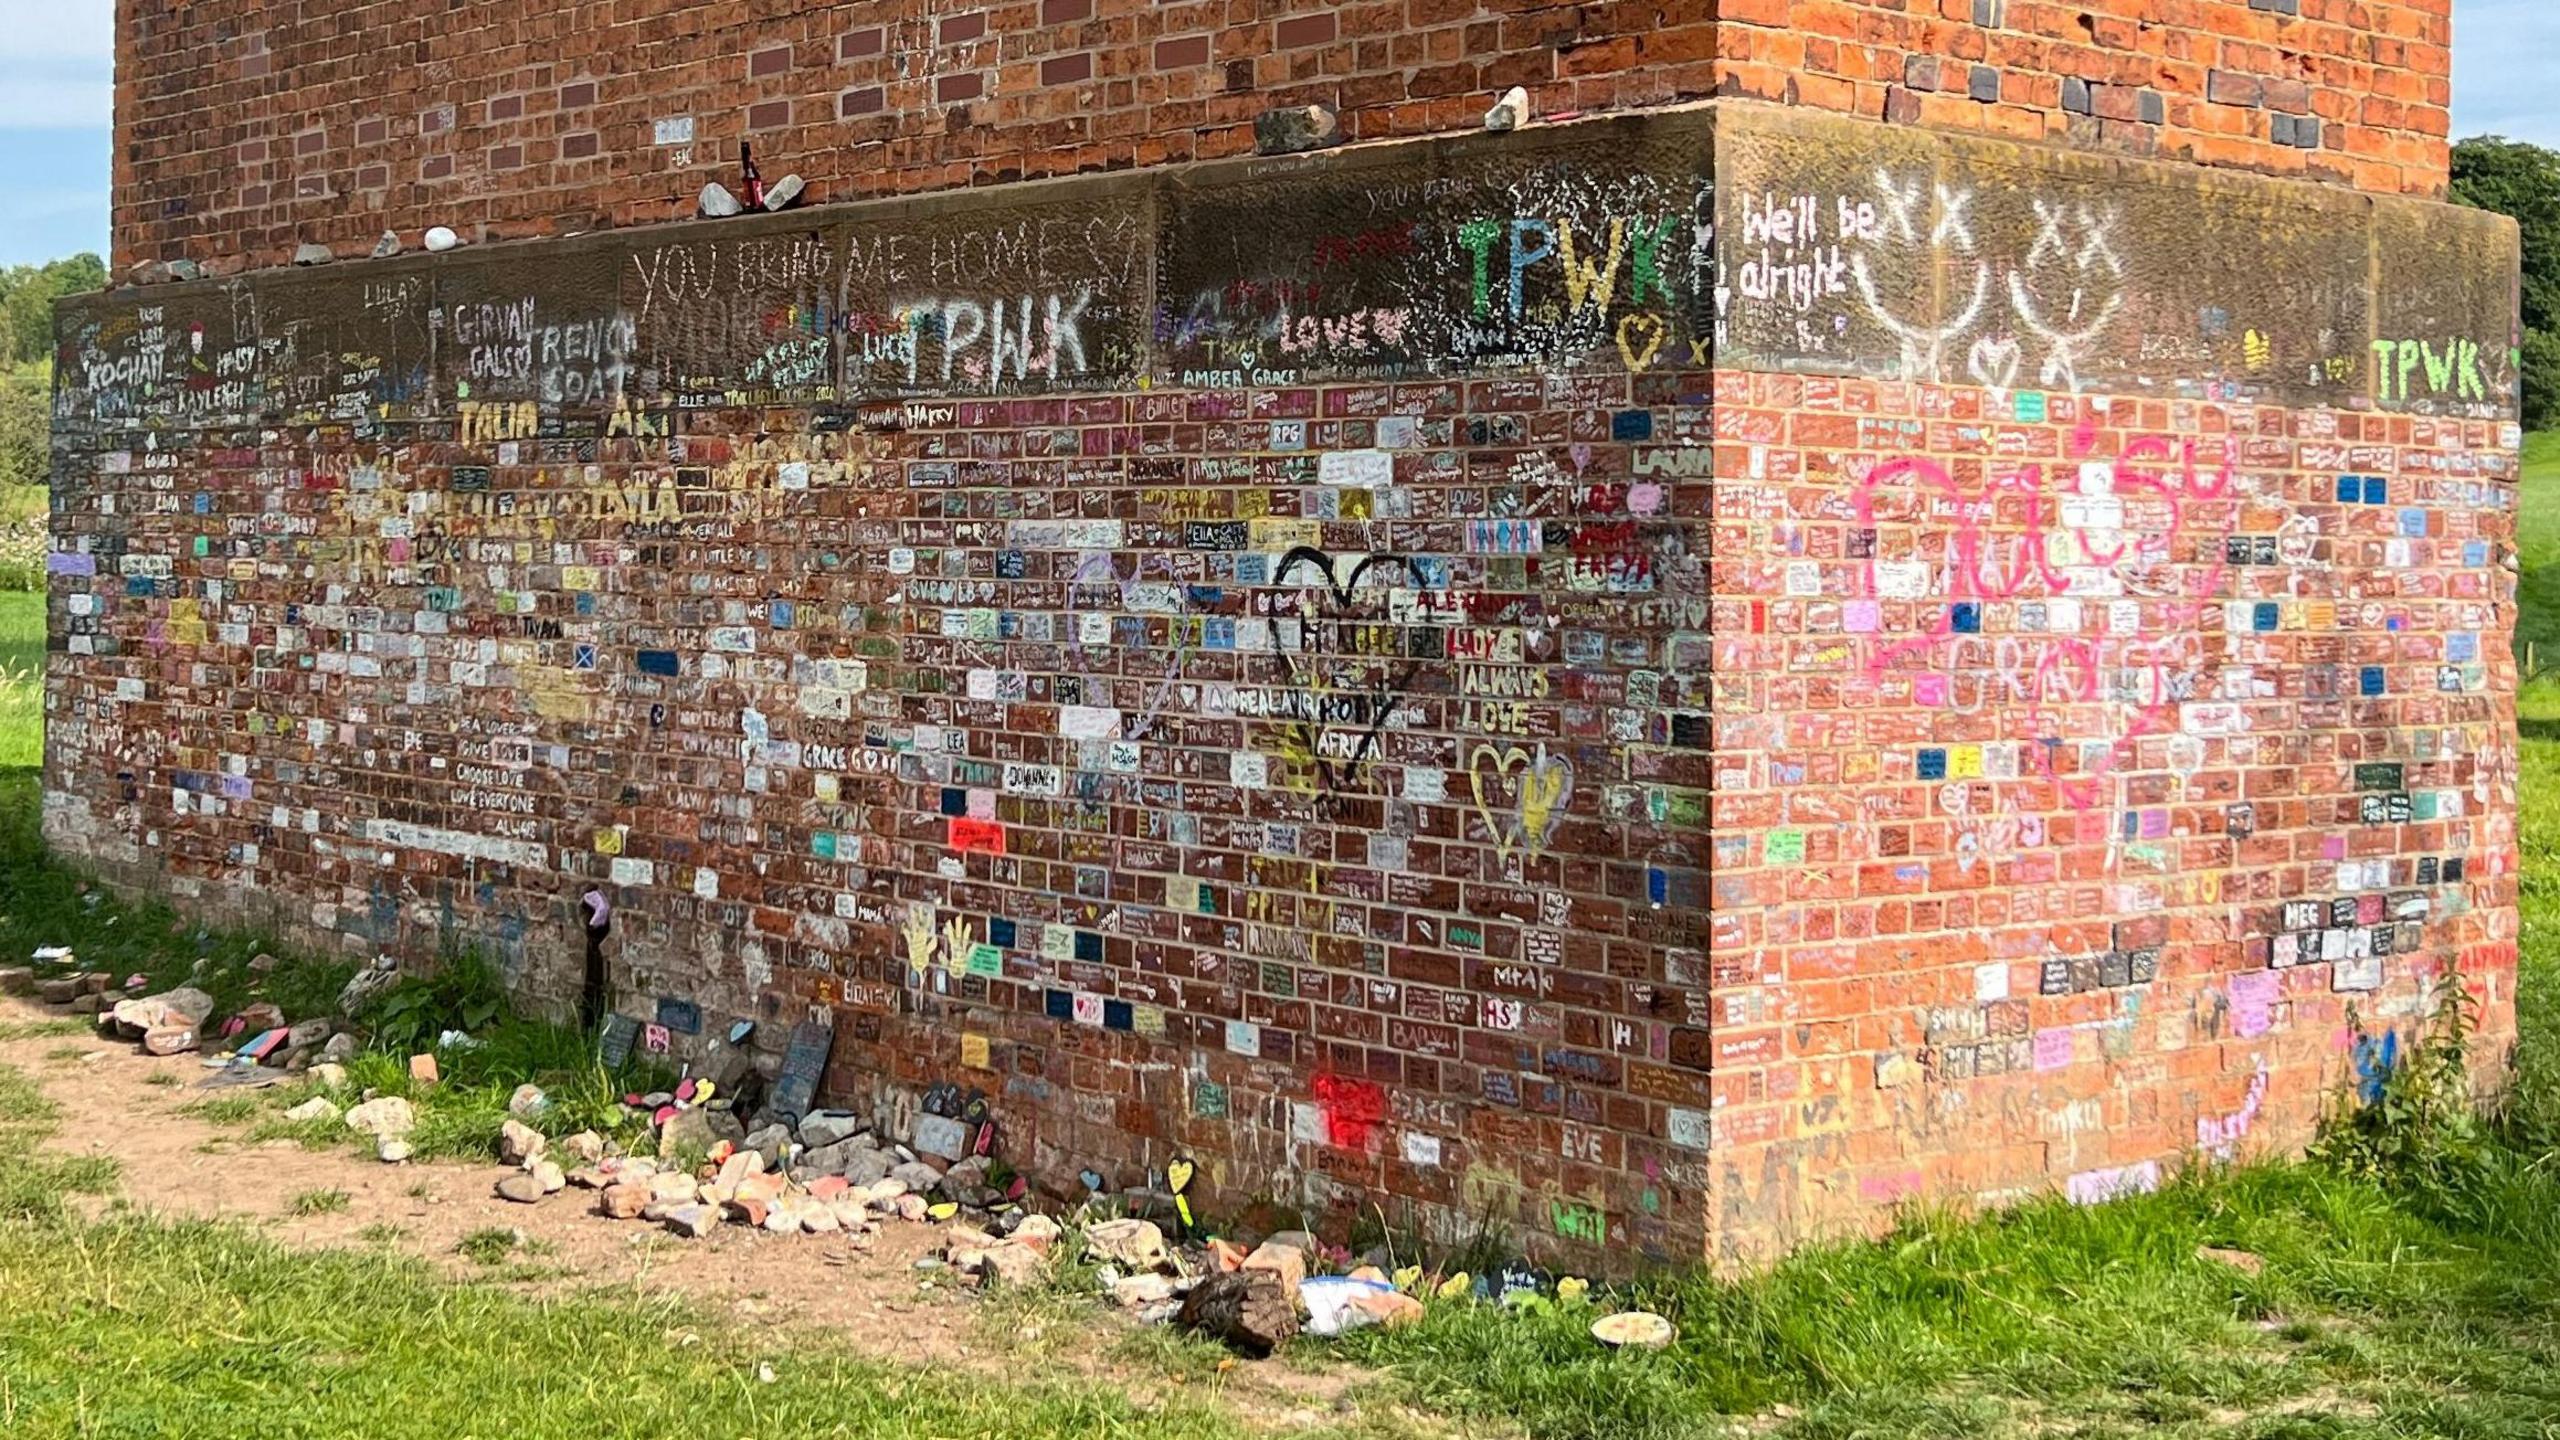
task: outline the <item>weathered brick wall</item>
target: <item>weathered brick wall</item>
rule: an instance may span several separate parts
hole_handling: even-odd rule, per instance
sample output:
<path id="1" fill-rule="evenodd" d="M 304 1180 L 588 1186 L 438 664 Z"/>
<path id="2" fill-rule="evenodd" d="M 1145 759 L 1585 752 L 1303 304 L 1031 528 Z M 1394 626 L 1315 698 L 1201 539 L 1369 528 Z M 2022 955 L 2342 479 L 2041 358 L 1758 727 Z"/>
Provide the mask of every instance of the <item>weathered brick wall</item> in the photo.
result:
<path id="1" fill-rule="evenodd" d="M 2441 196 L 2448 181 L 2451 0 L 2108 0 L 2104 3 L 2048 3 L 2044 0 L 1719 0 L 1719 91 L 1889 120 L 2351 184 L 2370 191 Z"/>
<path id="2" fill-rule="evenodd" d="M 2499 1038 L 2512 1033 L 2515 870 L 2512 616 L 2514 267 L 2508 227 L 2486 215 L 1756 111 L 1719 127 L 1721 313 L 1716 394 L 1715 1114 L 1722 1237 L 1790 1238 L 1902 1196 L 1983 1195 L 2056 1184 L 2084 1197 L 2154 1182 L 2176 1156 L 2298 1144 L 2341 1077 L 2348 1004 L 2377 1031 L 2406 1028 L 2446 966 L 2458 964 Z"/>
<path id="3" fill-rule="evenodd" d="M 580 978 L 574 895 L 612 890 L 617 1003 L 696 1056 L 743 1017 L 767 1066 L 793 1022 L 834 1024 L 830 1089 L 902 1128 L 931 1086 L 985 1092 L 1011 1158 L 1053 1183 L 1131 1183 L 1192 1152 L 1219 1204 L 1270 1195 L 1349 1223 L 1365 1197 L 1455 1240 L 1486 1213 L 1572 1260 L 1743 1251 L 1872 1216 L 1896 1197 L 2126 1184 L 2194 1149 L 2287 1142 L 2346 1062 L 2337 1021 L 2348 997 L 2404 1026 L 2428 974 L 2459 960 L 2505 1034 L 2514 961 L 2510 592 L 2513 232 L 2435 208 L 1730 105 L 1687 113 L 512 247 L 108 296 L 63 312 L 47 834 L 114 874 L 360 954 L 486 947 L 533 999 L 565 1006 Z"/>
<path id="4" fill-rule="evenodd" d="M 1642 6 L 1515 0 L 1383 0 L 1238 6 L 1123 0 L 764 0 L 588 0 L 534 11 L 484 0 L 429 7 L 371 3 L 295 8 L 261 0 L 125 1 L 119 7 L 115 263 L 190 257 L 222 270 L 280 263 L 306 240 L 360 252 L 383 230 L 450 224 L 472 239 L 565 233 L 683 217 L 706 179 L 733 180 L 739 140 L 754 140 L 769 178 L 796 169 L 832 200 L 1241 154 L 1254 116 L 1272 105 L 1330 103 L 1355 139 L 1472 129 L 1495 94 L 1525 84 L 1540 112 L 1620 110 L 1722 95 L 1763 97 L 1864 116 L 2349 182 L 2373 191 L 2441 194 L 2446 172 L 2449 0 L 2093 0 L 2065 6 L 2030 0 L 1673 0 Z"/>

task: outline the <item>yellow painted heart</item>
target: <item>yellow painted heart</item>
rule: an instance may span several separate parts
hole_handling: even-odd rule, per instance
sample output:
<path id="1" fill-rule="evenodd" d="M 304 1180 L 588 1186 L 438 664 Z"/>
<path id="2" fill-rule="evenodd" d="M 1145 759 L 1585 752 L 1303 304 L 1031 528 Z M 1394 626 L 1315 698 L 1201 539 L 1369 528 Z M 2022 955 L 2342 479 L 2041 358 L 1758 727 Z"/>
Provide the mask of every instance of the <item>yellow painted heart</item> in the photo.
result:
<path id="1" fill-rule="evenodd" d="M 1542 851 L 1570 797 L 1573 781 L 1572 765 L 1561 756 L 1551 756 L 1542 743 L 1533 750 L 1517 746 L 1503 748 L 1484 743 L 1470 753 L 1469 784 L 1478 810 L 1501 853 L 1508 855 L 1515 846 L 1525 845 L 1533 854 Z"/>
<path id="2" fill-rule="evenodd" d="M 1616 342 L 1624 362 L 1630 371 L 1641 372 L 1648 367 L 1659 352 L 1668 334 L 1668 327 L 1660 316 L 1644 312 L 1636 312 L 1623 316 L 1616 329 Z"/>
<path id="3" fill-rule="evenodd" d="M 1177 1158 L 1167 1162 L 1166 1177 L 1168 1188 L 1172 1193 L 1178 1196 L 1186 1192 L 1195 1175 L 1195 1163 L 1187 1158 Z"/>

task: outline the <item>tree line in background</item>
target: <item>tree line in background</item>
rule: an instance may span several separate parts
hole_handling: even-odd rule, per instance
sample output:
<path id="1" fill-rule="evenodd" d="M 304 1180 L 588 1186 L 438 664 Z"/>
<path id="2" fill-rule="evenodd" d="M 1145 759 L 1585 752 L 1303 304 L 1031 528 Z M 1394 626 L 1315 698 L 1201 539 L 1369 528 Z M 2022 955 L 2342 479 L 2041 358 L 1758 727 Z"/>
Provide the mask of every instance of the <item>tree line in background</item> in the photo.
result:
<path id="1" fill-rule="evenodd" d="M 2458 202 L 2510 216 L 2520 224 L 2523 260 L 2519 367 L 2522 375 L 2523 424 L 2528 431 L 2548 429 L 2560 422 L 2560 152 L 2494 135 L 2460 141 L 2452 151 L 2452 196 Z"/>
<path id="2" fill-rule="evenodd" d="M 99 289 L 105 284 L 106 267 L 96 254 L 84 253 L 40 266 L 22 265 L 0 270 L 0 485 L 43 484 L 45 476 L 46 433 L 52 350 L 52 303 L 57 297 Z"/>
<path id="3" fill-rule="evenodd" d="M 97 290 L 106 283 L 106 266 L 96 254 L 84 253 L 39 266 L 21 265 L 0 270 L 0 591 L 42 587 L 52 360 L 52 302 L 59 296 Z"/>

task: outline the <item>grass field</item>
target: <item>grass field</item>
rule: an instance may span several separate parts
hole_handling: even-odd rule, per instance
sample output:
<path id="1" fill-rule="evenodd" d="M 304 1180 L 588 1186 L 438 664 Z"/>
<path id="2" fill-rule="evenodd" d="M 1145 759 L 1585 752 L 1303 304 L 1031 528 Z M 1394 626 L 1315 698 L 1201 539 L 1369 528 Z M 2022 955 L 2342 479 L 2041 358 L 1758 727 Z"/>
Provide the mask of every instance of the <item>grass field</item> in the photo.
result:
<path id="1" fill-rule="evenodd" d="M 2094 1208 L 2042 1201 L 1987 1220 L 1920 1214 L 1884 1241 L 1815 1249 L 1742 1282 L 1668 1276 L 1634 1295 L 1678 1320 L 1680 1341 L 1659 1356 L 1603 1352 L 1587 1338 L 1588 1311 L 1439 1305 L 1422 1326 L 1284 1353 L 1283 1366 L 1348 1355 L 1376 1368 L 1375 1385 L 1462 1433 L 1627 1440 L 1738 1433 L 1811 1437 L 2167 1436 L 2243 1440 L 2560 1436 L 2560 678 L 2529 685 L 2523 697 L 2523 1048 L 2512 1103 L 2493 1123 L 2426 1132 L 2416 1163 L 2363 1179 L 2313 1160 L 2190 1175 L 2152 1195 Z M 44 1158 L 32 1148 L 49 1119 L 25 1078 L 0 1071 L 0 1435 L 211 1433 L 418 1435 L 615 1433 L 641 1415 L 699 1433 L 1043 1437 L 1241 1434 L 1252 1424 L 1210 1403 L 1143 1408 L 1107 1386 L 1002 1382 L 888 1369 L 806 1339 L 792 1344 L 631 1296 L 538 1302 L 385 1258 L 286 1252 L 235 1227 L 71 1220 L 60 1197 L 113 1186 L 112 1166 Z M 87 905 L 73 876 L 36 850 L 31 807 L 34 705 L 0 693 L 0 953 L 69 940 L 114 967 L 150 970 L 245 952 L 249 937 L 197 938 L 163 911 Z M 2560 647 L 2560 442 L 2538 436 L 2524 493 L 2520 636 Z M 0 595 L 0 657 L 28 664 L 40 632 L 26 597 Z M 2263 1257 L 2255 1274 L 2198 1256 L 2209 1244 Z M 675 1327 L 701 1334 L 700 1346 L 669 1347 Z"/>
<path id="2" fill-rule="evenodd" d="M 41 693 L 44 635 L 43 595 L 34 593 L 0 591 L 0 770 L 40 765 L 42 752 Z"/>
<path id="3" fill-rule="evenodd" d="M 2560 430 L 2530 436 L 2526 444 L 2517 531 L 2519 559 L 2519 610 L 2516 645 L 2520 662 L 2530 657 L 2531 670 L 2546 673 L 2560 668 Z"/>

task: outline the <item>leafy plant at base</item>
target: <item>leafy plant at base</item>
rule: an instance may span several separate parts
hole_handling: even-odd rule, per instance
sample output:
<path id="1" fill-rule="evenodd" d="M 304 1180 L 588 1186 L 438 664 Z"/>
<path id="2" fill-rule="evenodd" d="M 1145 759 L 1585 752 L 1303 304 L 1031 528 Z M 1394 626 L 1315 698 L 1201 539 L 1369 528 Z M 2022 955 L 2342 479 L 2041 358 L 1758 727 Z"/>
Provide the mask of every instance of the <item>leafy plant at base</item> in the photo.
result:
<path id="1" fill-rule="evenodd" d="M 376 1048 L 398 1056 L 430 1050 L 445 1030 L 458 1029 L 467 1033 L 483 1030 L 508 1012 L 503 986 L 493 968 L 476 951 L 448 956 L 429 973 L 410 974 L 359 1007 L 353 1019 L 368 1031 Z"/>
<path id="2" fill-rule="evenodd" d="M 2469 1067 L 2472 1038 L 2476 1032 L 2475 1000 L 2462 985 L 2459 971 L 2449 968 L 2434 987 L 2434 1010 L 2402 1053 L 2394 1054 L 2394 1032 L 2374 1037 L 2352 1005 L 2347 1013 L 2357 1062 L 2349 1077 L 2345 1103 L 2329 1112 L 2310 1151 L 2314 1158 L 2352 1178 L 2408 1188 L 2422 1202 L 2443 1211 L 2458 1207 L 2484 1169 L 2489 1138 L 2474 1101 Z"/>

